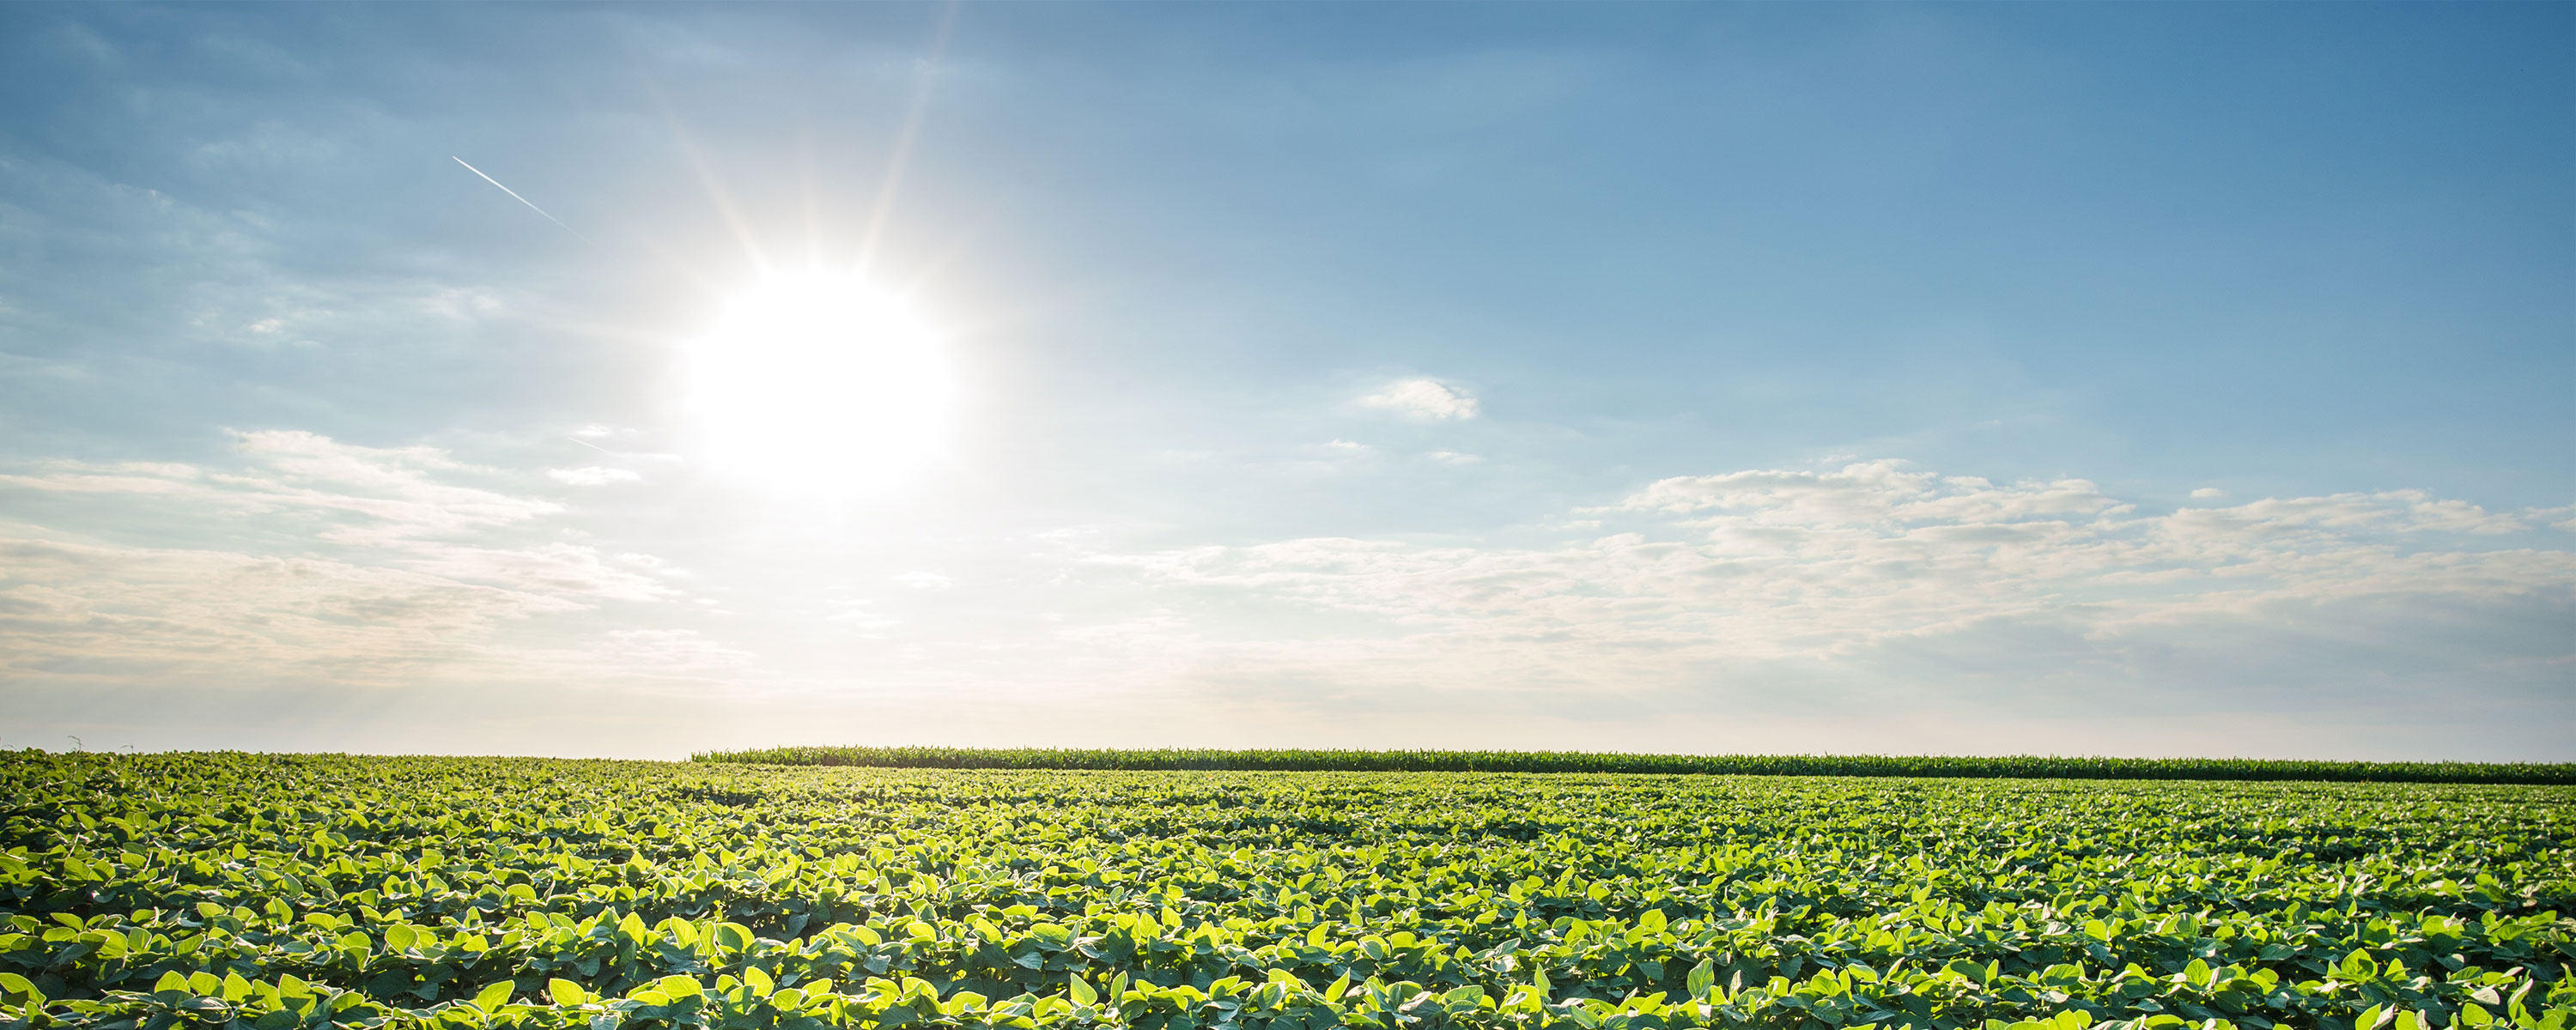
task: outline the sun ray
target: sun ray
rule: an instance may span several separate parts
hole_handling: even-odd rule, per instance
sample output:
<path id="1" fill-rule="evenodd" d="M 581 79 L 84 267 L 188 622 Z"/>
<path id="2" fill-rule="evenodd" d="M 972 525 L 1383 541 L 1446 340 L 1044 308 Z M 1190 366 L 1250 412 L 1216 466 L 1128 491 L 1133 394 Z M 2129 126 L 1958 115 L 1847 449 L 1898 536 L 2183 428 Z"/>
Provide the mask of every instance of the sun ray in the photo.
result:
<path id="1" fill-rule="evenodd" d="M 961 228 L 952 233 L 949 240 L 927 259 L 917 264 L 911 277 L 905 281 L 900 291 L 906 295 L 915 295 L 928 286 L 971 251 L 972 246 L 993 226 L 999 222 L 1004 203 L 994 202 L 987 205 Z"/>
<path id="2" fill-rule="evenodd" d="M 862 275 L 869 271 L 909 166 L 912 153 L 927 111 L 939 67 L 942 61 L 961 6 L 960 0 L 946 0 L 941 7 L 930 44 L 917 67 L 913 95 L 890 156 L 889 164 L 861 236 L 856 269 Z"/>
<path id="3" fill-rule="evenodd" d="M 732 231 L 754 269 L 766 275 L 773 267 L 754 230 L 704 156 L 659 89 L 648 82 L 646 88 L 663 117 L 678 150 L 697 175 L 719 215 Z"/>
<path id="4" fill-rule="evenodd" d="M 800 120 L 798 137 L 799 167 L 798 185 L 804 211 L 804 223 L 808 265 L 818 267 L 824 262 L 825 224 L 815 133 L 812 121 L 810 117 Z"/>

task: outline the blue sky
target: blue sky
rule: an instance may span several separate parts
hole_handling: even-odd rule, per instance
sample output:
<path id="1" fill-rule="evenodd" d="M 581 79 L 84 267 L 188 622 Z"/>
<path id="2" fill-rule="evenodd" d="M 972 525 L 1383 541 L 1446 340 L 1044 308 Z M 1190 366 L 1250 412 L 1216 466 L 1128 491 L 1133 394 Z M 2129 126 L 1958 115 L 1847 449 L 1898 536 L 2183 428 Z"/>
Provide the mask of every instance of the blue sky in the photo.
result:
<path id="1" fill-rule="evenodd" d="M 2576 199 L 2576 12 L 2562 5 L 1053 5 L 923 6 L 10 6 L 0 9 L 0 633 L 1 744 L 651 755 L 782 742 L 1298 745 L 2571 759 L 2576 725 Z M 788 373 L 744 359 L 721 327 L 781 274 L 859 267 L 926 329 L 848 336 L 849 355 L 934 355 L 953 394 L 890 437 L 852 412 L 897 409 L 938 391 L 804 350 Z M 758 455 L 719 445 L 753 423 L 795 429 Z M 563 222 L 560 227 L 457 164 L 462 158 Z"/>

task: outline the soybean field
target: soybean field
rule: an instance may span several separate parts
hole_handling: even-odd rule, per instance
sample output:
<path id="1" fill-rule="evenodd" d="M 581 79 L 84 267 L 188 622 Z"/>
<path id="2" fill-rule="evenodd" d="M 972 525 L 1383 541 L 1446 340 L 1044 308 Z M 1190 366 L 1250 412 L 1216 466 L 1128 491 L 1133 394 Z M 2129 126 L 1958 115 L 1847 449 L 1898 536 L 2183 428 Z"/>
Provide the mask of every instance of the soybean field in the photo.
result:
<path id="1" fill-rule="evenodd" d="M 2571 1027 L 2576 1012 L 2576 788 L 2558 785 L 1424 772 L 1092 771 L 208 754 L 121 756 L 0 753 L 0 1026 L 970 1028 L 1624 1030 L 1683 1028 Z"/>

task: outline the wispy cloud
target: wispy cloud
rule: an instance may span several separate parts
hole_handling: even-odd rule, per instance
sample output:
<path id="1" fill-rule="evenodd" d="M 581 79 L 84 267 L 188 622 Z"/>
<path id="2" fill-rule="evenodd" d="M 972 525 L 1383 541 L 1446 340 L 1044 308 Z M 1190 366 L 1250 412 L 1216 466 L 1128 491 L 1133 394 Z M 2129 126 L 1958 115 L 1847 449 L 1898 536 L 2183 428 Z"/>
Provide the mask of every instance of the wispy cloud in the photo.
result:
<path id="1" fill-rule="evenodd" d="M 235 432 L 236 445 L 251 467 L 240 472 L 175 463 L 132 462 L 105 464 L 63 460 L 37 461 L 19 473 L 0 473 L 0 485 L 57 495 L 126 495 L 183 501 L 205 512 L 263 515 L 315 525 L 318 539 L 345 544 L 382 543 L 445 536 L 514 524 L 562 510 L 553 502 L 443 481 L 440 473 L 479 472 L 430 447 L 374 448 L 346 444 L 300 430 Z"/>
<path id="2" fill-rule="evenodd" d="M 2537 514 L 2496 513 L 2415 491 L 2275 499 L 2151 515 L 2078 479 L 2003 484 L 1868 461 L 1829 471 L 1762 470 L 1661 480 L 1589 515 L 1617 523 L 1612 531 L 1551 546 L 1497 547 L 1381 539 L 1322 538 L 1090 557 L 1155 583 L 1295 605 L 1328 631 L 1225 642 L 1204 631 L 1190 642 L 1203 666 L 1335 684 L 1318 703 L 1347 703 L 1347 694 L 1426 689 L 1553 697 L 1653 694 L 1675 705 L 1775 705 L 1806 694 L 1809 680 L 1874 681 L 1880 703 L 1984 704 L 2039 683 L 2081 694 L 2152 682 L 2163 696 L 2191 696 L 2220 684 L 2158 679 L 2238 663 L 2229 707 L 2287 705 L 2294 697 L 2277 677 L 2285 654 L 2317 659 L 2298 679 L 2375 677 L 2370 661 L 2437 669 L 2460 692 L 2566 674 L 2576 659 L 2562 626 L 2576 607 L 2576 555 L 2554 538 L 2496 547 L 2500 536 L 2541 531 Z M 2489 620 L 2482 650 L 2459 647 L 2458 620 Z"/>
<path id="3" fill-rule="evenodd" d="M 1364 408 L 1388 412 L 1407 418 L 1425 421 L 1459 420 L 1476 418 L 1480 409 L 1478 400 L 1460 389 L 1430 379 L 1418 378 L 1396 382 L 1379 391 L 1360 397 L 1357 403 Z"/>
<path id="4" fill-rule="evenodd" d="M 650 604 L 677 598 L 648 555 L 605 555 L 589 545 L 532 537 L 533 523 L 563 511 L 556 503 L 462 480 L 502 478 L 431 447 L 370 448 L 293 430 L 236 433 L 241 464 L 225 469 L 179 463 L 46 461 L 0 475 L 0 484 L 20 498 L 18 518 L 0 522 L 0 625 L 12 641 L 0 669 L 19 676 L 194 676 L 222 682 L 265 679 L 317 679 L 346 684 L 392 684 L 459 667 L 496 669 L 517 663 L 502 631 L 534 617 L 589 611 L 605 604 Z"/>
<path id="5" fill-rule="evenodd" d="M 2576 558 L 2560 510 L 2492 511 L 2418 490 L 2263 499 L 2150 512 L 2083 479 L 1998 482 L 1875 460 L 1826 469 L 1750 470 L 1652 481 L 1606 503 L 1563 510 L 1502 541 L 1413 537 L 1312 537 L 1190 547 L 1125 548 L 1114 531 L 960 542 L 940 570 L 881 566 L 840 583 L 834 601 L 798 607 L 759 598 L 831 583 L 777 572 L 682 592 L 696 581 L 655 555 L 591 544 L 559 532 L 572 511 L 512 485 L 546 478 L 478 467 L 432 447 L 362 448 L 301 432 L 241 433 L 239 462 L 32 464 L 0 477 L 0 674 L 24 683 L 544 684 L 556 691 L 626 683 L 663 696 L 723 692 L 728 705 L 932 698 L 1089 712 L 1102 705 L 1150 705 L 1173 733 L 1210 733 L 1257 713 L 1263 725 L 1303 741 L 1367 712 L 1390 719 L 1474 717 L 1543 745 L 1544 733 L 1629 724 L 1671 748 L 1676 718 L 1799 734 L 1795 747 L 1893 746 L 1923 719 L 1953 728 L 1923 745 L 2012 749 L 1991 727 L 2168 726 L 2187 751 L 2190 727 L 2172 712 L 2234 727 L 2228 747 L 2278 753 L 2253 745 L 2260 719 L 2323 717 L 2359 704 L 2383 737 L 2401 725 L 2461 728 L 2562 693 L 2575 660 Z M 901 588 L 870 603 L 848 598 L 856 581 Z M 852 672 L 849 648 L 868 648 L 864 672 Z"/>
<path id="6" fill-rule="evenodd" d="M 549 469 L 546 475 L 558 482 L 575 486 L 599 486 L 615 483 L 641 481 L 641 475 L 632 470 L 595 466 L 573 469 Z"/>
<path id="7" fill-rule="evenodd" d="M 890 581 L 899 585 L 920 590 L 947 590 L 954 586 L 952 578 L 946 575 L 929 571 L 910 571 L 890 577 Z"/>

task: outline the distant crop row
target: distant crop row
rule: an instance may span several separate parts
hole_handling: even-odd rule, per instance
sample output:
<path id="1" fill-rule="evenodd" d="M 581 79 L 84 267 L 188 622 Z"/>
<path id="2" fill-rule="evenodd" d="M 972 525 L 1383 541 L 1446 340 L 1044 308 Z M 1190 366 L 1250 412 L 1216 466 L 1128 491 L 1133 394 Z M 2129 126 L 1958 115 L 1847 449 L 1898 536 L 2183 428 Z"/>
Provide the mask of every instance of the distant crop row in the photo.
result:
<path id="1" fill-rule="evenodd" d="M 2536 1028 L 2576 1027 L 2576 790 L 2551 786 L 1675 777 L 904 770 L 522 760 L 0 753 L 0 1027 L 750 1028 L 889 1030 L 1932 1030 Z"/>
<path id="2" fill-rule="evenodd" d="M 2037 756 L 1985 757 L 1700 755 L 1567 752 L 1417 750 L 985 749 L 908 746 L 792 746 L 695 754 L 696 762 L 907 768 L 996 769 L 1699 774 L 1732 775 L 2299 781 L 2527 784 L 2576 784 L 2576 763 L 2364 762 L 2237 759 L 2139 759 Z"/>

